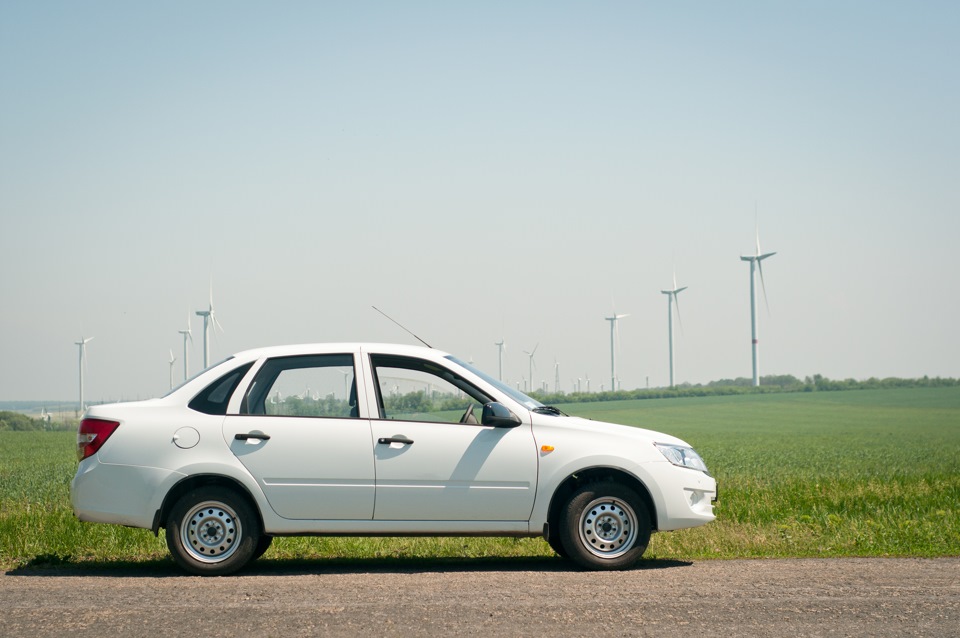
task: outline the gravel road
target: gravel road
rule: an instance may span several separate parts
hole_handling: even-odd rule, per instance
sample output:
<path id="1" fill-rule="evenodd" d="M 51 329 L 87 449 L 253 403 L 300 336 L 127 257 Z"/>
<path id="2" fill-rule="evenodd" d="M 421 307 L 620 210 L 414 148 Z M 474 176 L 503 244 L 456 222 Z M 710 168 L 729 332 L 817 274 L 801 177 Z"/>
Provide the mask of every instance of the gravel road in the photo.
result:
<path id="1" fill-rule="evenodd" d="M 270 636 L 444 635 L 653 636 L 960 636 L 960 558 L 939 559 L 826 559 L 709 561 L 694 562 L 648 561 L 641 569 L 615 573 L 579 572 L 557 559 L 413 562 L 331 567 L 322 561 L 261 561 L 236 577 L 216 578 L 186 577 L 165 564 L 144 570 L 129 566 L 88 569 L 46 567 L 15 570 L 0 577 L 0 636 L 117 636 L 121 635 Z"/>

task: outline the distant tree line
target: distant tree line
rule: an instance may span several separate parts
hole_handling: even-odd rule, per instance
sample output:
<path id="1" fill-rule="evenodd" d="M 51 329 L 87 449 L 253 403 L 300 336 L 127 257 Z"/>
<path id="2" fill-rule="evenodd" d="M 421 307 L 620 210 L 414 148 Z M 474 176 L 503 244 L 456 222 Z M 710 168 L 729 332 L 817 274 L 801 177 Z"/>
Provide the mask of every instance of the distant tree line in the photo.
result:
<path id="1" fill-rule="evenodd" d="M 0 411 L 0 431 L 29 431 L 52 430 L 59 430 L 63 431 L 76 430 L 77 426 L 77 421 L 72 419 L 60 422 L 55 422 L 37 418 L 33 418 L 19 412 L 5 411 Z"/>
<path id="2" fill-rule="evenodd" d="M 533 397 L 546 404 L 561 403 L 596 402 L 622 400 L 652 399 L 794 392 L 840 391 L 932 387 L 960 387 L 960 379 L 923 376 L 917 379 L 885 378 L 831 380 L 817 373 L 802 380 L 792 375 L 770 375 L 761 377 L 759 386 L 753 386 L 751 378 L 722 379 L 703 384 L 681 384 L 671 388 L 664 388 L 611 391 L 596 393 L 546 393 L 539 391 L 528 393 Z"/>

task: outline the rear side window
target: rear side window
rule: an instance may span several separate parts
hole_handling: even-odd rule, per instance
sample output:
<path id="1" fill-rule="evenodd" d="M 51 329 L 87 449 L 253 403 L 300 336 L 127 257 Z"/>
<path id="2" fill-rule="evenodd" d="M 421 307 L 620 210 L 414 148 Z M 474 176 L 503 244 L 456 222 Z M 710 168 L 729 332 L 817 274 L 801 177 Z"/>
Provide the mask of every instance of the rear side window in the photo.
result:
<path id="1" fill-rule="evenodd" d="M 359 417 L 353 354 L 324 354 L 272 358 L 265 362 L 250 385 L 240 407 L 240 414 L 279 416 L 342 418 L 355 418 Z"/>
<path id="2" fill-rule="evenodd" d="M 188 405 L 188 407 L 199 412 L 211 415 L 225 415 L 230 398 L 243 377 L 252 365 L 252 362 L 235 369 L 221 377 L 195 396 Z"/>

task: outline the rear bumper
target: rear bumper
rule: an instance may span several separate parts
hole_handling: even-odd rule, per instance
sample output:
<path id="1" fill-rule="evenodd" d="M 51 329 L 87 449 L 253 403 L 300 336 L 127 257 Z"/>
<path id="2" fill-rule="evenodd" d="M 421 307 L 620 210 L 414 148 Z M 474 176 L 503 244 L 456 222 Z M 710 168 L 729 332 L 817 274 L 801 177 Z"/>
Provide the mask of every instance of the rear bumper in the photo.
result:
<path id="1" fill-rule="evenodd" d="M 74 512 L 80 521 L 115 524 L 148 529 L 152 528 L 156 512 L 160 507 L 167 488 L 183 476 L 179 473 L 159 468 L 101 463 L 96 455 L 81 463 L 71 483 L 71 501 Z"/>

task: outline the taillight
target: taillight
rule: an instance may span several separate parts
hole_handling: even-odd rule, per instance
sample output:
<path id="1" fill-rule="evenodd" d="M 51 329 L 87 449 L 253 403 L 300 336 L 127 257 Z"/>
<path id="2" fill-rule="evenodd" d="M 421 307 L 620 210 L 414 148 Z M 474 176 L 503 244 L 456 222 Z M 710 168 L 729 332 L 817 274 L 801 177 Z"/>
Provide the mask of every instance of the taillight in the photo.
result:
<path id="1" fill-rule="evenodd" d="M 96 453 L 119 426 L 119 422 L 92 418 L 86 418 L 81 421 L 77 436 L 77 454 L 78 460 L 82 460 Z"/>

